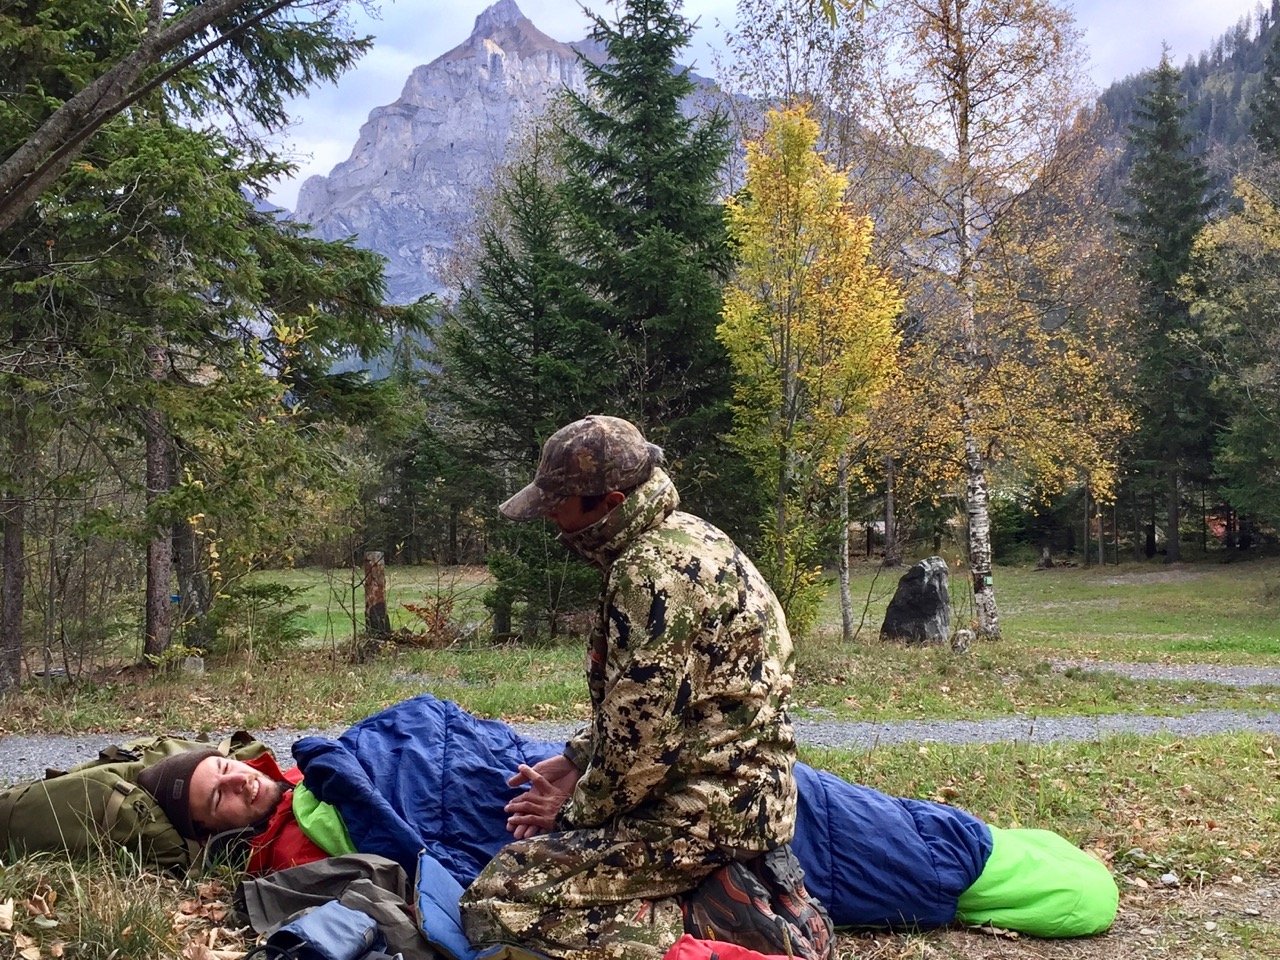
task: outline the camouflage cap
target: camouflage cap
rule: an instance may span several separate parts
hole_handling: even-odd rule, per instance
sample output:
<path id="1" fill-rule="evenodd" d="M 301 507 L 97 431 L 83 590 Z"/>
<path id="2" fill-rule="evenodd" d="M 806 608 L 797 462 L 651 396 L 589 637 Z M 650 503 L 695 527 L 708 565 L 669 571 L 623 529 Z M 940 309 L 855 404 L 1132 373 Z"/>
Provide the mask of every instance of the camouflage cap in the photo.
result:
<path id="1" fill-rule="evenodd" d="M 636 426 L 625 419 L 602 415 L 591 415 L 561 428 L 544 443 L 540 461 L 534 480 L 499 507 L 501 513 L 511 520 L 529 520 L 545 516 L 558 504 L 571 496 L 600 496 L 616 490 L 628 491 L 648 479 L 663 457 L 661 448 L 646 441 Z"/>

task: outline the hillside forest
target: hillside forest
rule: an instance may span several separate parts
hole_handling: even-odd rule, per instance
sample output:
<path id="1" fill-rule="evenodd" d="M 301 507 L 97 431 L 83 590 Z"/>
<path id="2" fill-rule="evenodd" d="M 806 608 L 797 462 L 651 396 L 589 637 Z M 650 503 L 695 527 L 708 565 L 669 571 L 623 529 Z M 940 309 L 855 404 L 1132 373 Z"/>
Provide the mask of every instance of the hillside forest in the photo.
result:
<path id="1" fill-rule="evenodd" d="M 675 0 L 630 0 L 592 22 L 606 59 L 584 62 L 589 91 L 565 94 L 512 144 L 454 264 L 455 295 L 388 304 L 380 258 L 352 241 L 326 241 L 256 200 L 289 163 L 270 146 L 294 96 L 341 75 L 370 45 L 349 28 L 344 0 L 172 0 L 168 3 L 14 0 L 0 12 L 0 691 L 120 658 L 159 666 L 193 652 L 216 656 L 271 655 L 299 641 L 288 588 L 260 573 L 296 565 L 358 568 L 371 550 L 393 564 L 488 565 L 484 638 L 531 640 L 567 634 L 599 583 L 542 525 L 502 523 L 494 506 L 531 478 L 543 438 L 590 411 L 630 417 L 664 450 L 686 507 L 723 527 L 759 562 L 802 638 L 832 577 L 840 583 L 845 635 L 858 615 L 847 585 L 850 563 L 896 565 L 949 547 L 965 561 L 958 582 L 979 639 L 1000 639 L 999 564 L 1227 561 L 1275 548 L 1280 512 L 1280 0 L 1274 0 L 1182 68 L 1168 59 L 1096 96 L 1086 85 L 1080 39 L 1068 9 L 1045 0 L 885 0 L 861 12 L 802 0 L 740 0 L 720 82 L 734 94 L 723 111 L 689 115 L 690 76 L 677 66 L 692 30 Z"/>

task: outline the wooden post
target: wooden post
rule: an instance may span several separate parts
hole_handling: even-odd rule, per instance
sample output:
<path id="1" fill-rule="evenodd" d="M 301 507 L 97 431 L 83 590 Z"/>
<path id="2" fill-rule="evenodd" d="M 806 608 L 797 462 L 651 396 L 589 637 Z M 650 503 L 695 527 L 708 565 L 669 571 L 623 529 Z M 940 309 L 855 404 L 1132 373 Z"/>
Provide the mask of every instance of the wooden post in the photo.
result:
<path id="1" fill-rule="evenodd" d="M 384 557 L 382 551 L 371 551 L 365 553 L 364 564 L 365 623 L 366 633 L 371 639 L 387 639 L 391 631 L 385 598 L 386 588 Z"/>

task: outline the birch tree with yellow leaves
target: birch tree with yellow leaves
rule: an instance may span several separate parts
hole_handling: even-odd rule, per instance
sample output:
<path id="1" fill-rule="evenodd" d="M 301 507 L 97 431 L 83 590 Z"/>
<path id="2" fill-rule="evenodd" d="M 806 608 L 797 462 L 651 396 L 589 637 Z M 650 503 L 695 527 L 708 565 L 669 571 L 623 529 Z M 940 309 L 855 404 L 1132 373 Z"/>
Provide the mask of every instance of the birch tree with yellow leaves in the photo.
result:
<path id="1" fill-rule="evenodd" d="M 1101 243 L 1089 174 L 1098 150 L 1081 131 L 1086 94 L 1079 37 L 1068 10 L 1046 0 L 885 0 L 867 20 L 868 38 L 859 98 L 866 169 L 882 179 L 900 214 L 910 213 L 914 226 L 895 252 L 895 268 L 905 279 L 915 320 L 912 369 L 922 396 L 961 464 L 968 533 L 967 555 L 978 637 L 1000 637 L 990 538 L 990 473 L 1000 463 L 1047 487 L 1082 471 L 1095 488 L 1106 488 L 1113 470 L 1109 445 L 1125 419 L 1112 399 L 1106 359 L 1092 332 L 1081 332 L 1111 308 L 1076 295 L 1100 290 L 1077 283 L 1096 263 Z"/>
<path id="2" fill-rule="evenodd" d="M 748 144 L 746 189 L 727 203 L 729 232 L 739 258 L 738 270 L 727 287 L 718 335 L 728 350 L 734 374 L 734 426 L 730 440 L 742 451 L 768 491 L 772 509 L 764 530 L 763 566 L 797 630 L 812 621 L 818 597 L 818 558 L 829 523 L 821 507 L 834 479 L 847 485 L 848 449 L 865 422 L 867 409 L 895 369 L 898 342 L 893 323 L 902 303 L 895 283 L 871 262 L 871 219 L 855 214 L 844 201 L 848 178 L 828 165 L 816 148 L 820 129 L 804 106 L 769 112 L 762 139 Z"/>

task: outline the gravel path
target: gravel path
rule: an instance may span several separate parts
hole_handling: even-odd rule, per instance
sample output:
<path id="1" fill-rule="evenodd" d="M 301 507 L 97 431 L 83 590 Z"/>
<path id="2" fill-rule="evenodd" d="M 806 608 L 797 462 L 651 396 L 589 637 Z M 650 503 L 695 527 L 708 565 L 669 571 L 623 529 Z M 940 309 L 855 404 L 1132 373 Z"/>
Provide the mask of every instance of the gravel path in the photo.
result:
<path id="1" fill-rule="evenodd" d="M 1173 664 L 1118 662 L 1087 660 L 1053 660 L 1052 664 L 1055 671 L 1062 672 L 1072 669 L 1094 672 L 1115 673 L 1132 679 L 1149 680 L 1198 681 L 1238 687 L 1271 686 L 1280 686 L 1280 667 L 1211 665 L 1205 664 Z"/>
<path id="2" fill-rule="evenodd" d="M 1254 731 L 1280 735 L 1280 711 L 1205 710 L 1169 717 L 1128 714 L 1041 717 L 1020 715 L 980 720 L 853 722 L 808 715 L 795 721 L 797 740 L 806 745 L 860 749 L 909 742 L 929 742 L 963 744 L 1004 742 L 1043 743 L 1058 741 L 1095 741 L 1120 733 L 1192 736 L 1231 731 Z M 130 739 L 130 734 L 108 732 L 95 734 L 0 737 L 0 785 L 42 776 L 46 768 L 64 768 L 93 757 L 101 747 Z M 1115 673 L 1136 679 L 1193 680 L 1243 687 L 1280 685 L 1280 667 L 1134 663 L 1082 660 L 1055 660 L 1054 670 L 1076 669 Z M 325 730 L 280 729 L 254 732 L 280 757 L 288 758 L 291 744 L 300 737 L 313 734 L 337 736 L 343 728 Z M 576 729 L 575 723 L 513 724 L 524 735 L 554 741 L 567 739 Z"/>
<path id="3" fill-rule="evenodd" d="M 1095 741 L 1120 733 L 1150 734 L 1169 733 L 1183 737 L 1230 731 L 1256 731 L 1280 735 L 1280 712 L 1252 712 L 1233 710 L 1206 710 L 1169 718 L 1130 714 L 1039 717 L 1019 715 L 982 720 L 856 722 L 807 718 L 795 720 L 798 741 L 807 745 L 861 749 L 907 742 L 929 742 L 963 744 L 1004 742 L 1043 743 L 1058 741 Z M 129 740 L 129 734 L 104 733 L 80 735 L 14 736 L 0 737 L 0 784 L 43 776 L 46 767 L 63 768 L 93 757 L 102 746 Z M 288 757 L 290 745 L 299 737 L 314 734 L 337 736 L 342 730 L 304 730 L 276 729 L 256 733 L 280 757 Z M 576 730 L 575 724 L 513 724 L 520 733 L 540 739 L 563 740 Z"/>

